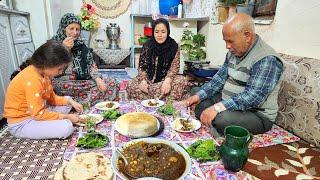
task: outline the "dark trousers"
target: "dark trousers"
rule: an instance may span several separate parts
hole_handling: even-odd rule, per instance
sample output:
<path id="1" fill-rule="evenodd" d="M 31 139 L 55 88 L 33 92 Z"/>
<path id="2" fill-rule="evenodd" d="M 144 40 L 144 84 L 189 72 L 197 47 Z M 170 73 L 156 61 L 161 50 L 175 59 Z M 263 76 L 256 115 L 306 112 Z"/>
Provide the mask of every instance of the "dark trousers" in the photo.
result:
<path id="1" fill-rule="evenodd" d="M 270 130 L 273 124 L 270 120 L 265 117 L 260 113 L 255 110 L 239 111 L 231 110 L 227 110 L 218 114 L 212 122 L 213 130 L 213 135 L 216 136 L 223 135 L 225 127 L 229 126 L 230 125 L 237 125 L 245 128 L 250 132 L 253 134 L 259 134 L 264 133 L 269 130 Z M 200 119 L 200 116 L 203 111 L 207 108 L 215 104 L 216 103 L 221 101 L 221 94 L 216 94 L 216 95 L 205 100 L 198 104 L 195 109 L 195 114 L 196 118 Z M 192 89 L 192 93 L 196 92 L 196 89 Z M 215 134 L 215 133 L 219 133 L 220 134 Z"/>

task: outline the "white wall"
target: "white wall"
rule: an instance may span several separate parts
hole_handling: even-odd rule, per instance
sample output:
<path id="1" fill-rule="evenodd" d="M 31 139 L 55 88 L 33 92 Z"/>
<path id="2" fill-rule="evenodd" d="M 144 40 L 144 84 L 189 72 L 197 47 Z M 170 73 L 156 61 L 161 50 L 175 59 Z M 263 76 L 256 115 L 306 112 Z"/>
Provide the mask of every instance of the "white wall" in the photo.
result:
<path id="1" fill-rule="evenodd" d="M 276 14 L 274 21 L 271 25 L 256 25 L 256 32 L 270 45 L 278 52 L 294 55 L 320 59 L 320 0 L 280 0 L 277 5 Z M 212 61 L 212 64 L 222 64 L 224 60 L 227 51 L 225 48 L 225 44 L 222 38 L 222 32 L 221 34 L 222 25 L 209 25 L 208 32 L 204 31 L 208 37 L 207 54 L 208 52 L 208 60 Z"/>

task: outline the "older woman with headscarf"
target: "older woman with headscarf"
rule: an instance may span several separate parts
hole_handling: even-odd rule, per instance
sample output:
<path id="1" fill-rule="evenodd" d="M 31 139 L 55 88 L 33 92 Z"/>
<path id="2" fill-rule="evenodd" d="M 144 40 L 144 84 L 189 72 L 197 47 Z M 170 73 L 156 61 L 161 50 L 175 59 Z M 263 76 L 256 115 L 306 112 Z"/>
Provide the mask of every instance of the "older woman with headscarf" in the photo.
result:
<path id="1" fill-rule="evenodd" d="M 80 37 L 80 19 L 75 15 L 71 13 L 66 13 L 62 18 L 60 22 L 59 27 L 56 34 L 52 39 L 60 41 L 70 50 L 73 56 L 73 61 L 69 65 L 63 75 L 58 77 L 54 78 L 53 82 L 54 88 L 57 93 L 61 95 L 66 95 L 71 96 L 79 102 L 83 103 L 88 102 L 94 104 L 100 101 L 107 100 L 114 100 L 118 96 L 118 92 L 119 88 L 118 83 L 114 79 L 106 77 L 104 78 L 99 74 L 98 69 L 93 59 L 92 50 L 87 47 L 84 42 Z"/>
<path id="2" fill-rule="evenodd" d="M 139 70 L 138 76 L 128 83 L 127 90 L 129 98 L 141 100 L 146 99 L 164 97 L 162 98 L 168 97 L 176 100 L 180 100 L 187 91 L 187 85 L 188 83 L 185 77 L 177 74 L 179 70 L 180 62 L 180 52 L 179 47 L 175 40 L 170 37 L 170 31 L 169 22 L 162 18 L 161 18 L 154 21 L 153 26 L 153 35 L 143 46 L 139 61 Z"/>

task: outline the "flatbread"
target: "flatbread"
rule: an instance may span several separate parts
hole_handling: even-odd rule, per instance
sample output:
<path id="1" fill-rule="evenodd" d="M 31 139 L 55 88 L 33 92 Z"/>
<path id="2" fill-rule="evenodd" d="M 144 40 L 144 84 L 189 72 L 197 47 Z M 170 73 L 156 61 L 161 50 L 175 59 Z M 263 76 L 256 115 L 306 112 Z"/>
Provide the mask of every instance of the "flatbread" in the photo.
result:
<path id="1" fill-rule="evenodd" d="M 145 137 L 151 136 L 151 135 L 155 134 L 158 130 L 158 123 L 159 125 L 158 119 L 150 114 L 142 112 L 136 112 L 132 113 L 128 113 L 121 116 L 117 119 L 115 125 L 118 132 L 123 135 L 136 138 Z"/>
<path id="2" fill-rule="evenodd" d="M 55 175 L 54 180 L 84 180 L 91 179 L 104 180 L 108 180 L 112 179 L 113 175 L 113 172 L 111 168 L 110 161 L 110 160 L 105 157 L 102 153 L 90 152 L 91 153 L 86 153 L 80 154 L 71 159 L 70 162 L 63 166 L 57 171 Z"/>

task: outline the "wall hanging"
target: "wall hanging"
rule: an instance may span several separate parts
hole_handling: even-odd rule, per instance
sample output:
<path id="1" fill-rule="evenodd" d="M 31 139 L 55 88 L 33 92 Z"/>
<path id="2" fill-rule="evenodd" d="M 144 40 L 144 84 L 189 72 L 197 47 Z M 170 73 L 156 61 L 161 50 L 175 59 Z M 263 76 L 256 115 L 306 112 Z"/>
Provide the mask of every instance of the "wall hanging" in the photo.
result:
<path id="1" fill-rule="evenodd" d="M 129 6 L 130 6 L 131 0 L 86 0 L 84 1 L 91 3 L 95 8 L 96 6 L 96 12 L 98 16 L 108 19 L 109 18 L 115 18 L 123 14 L 127 11 Z"/>

